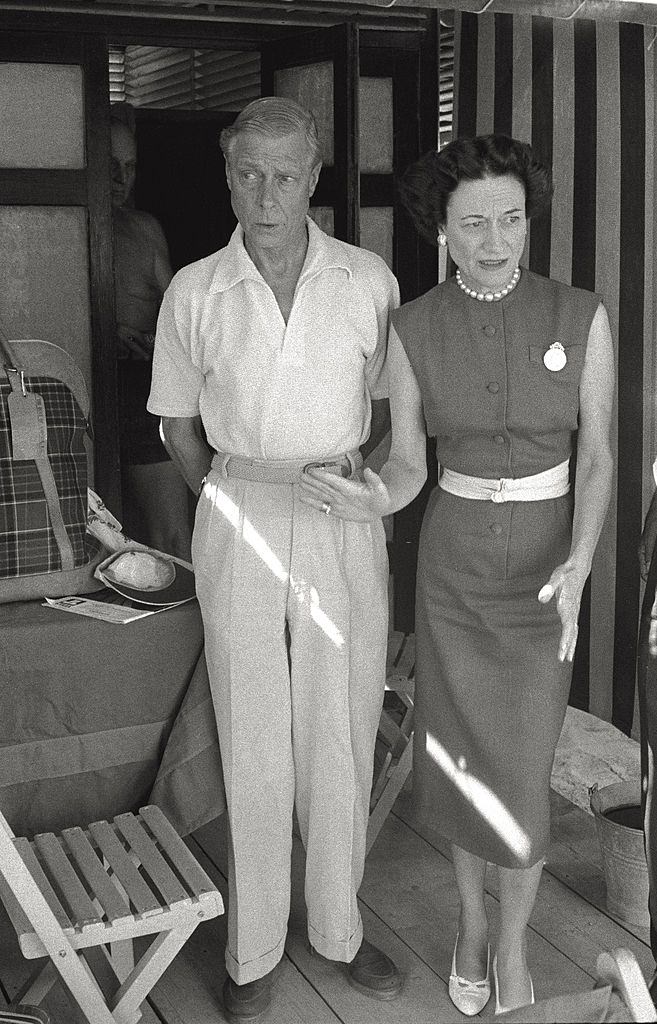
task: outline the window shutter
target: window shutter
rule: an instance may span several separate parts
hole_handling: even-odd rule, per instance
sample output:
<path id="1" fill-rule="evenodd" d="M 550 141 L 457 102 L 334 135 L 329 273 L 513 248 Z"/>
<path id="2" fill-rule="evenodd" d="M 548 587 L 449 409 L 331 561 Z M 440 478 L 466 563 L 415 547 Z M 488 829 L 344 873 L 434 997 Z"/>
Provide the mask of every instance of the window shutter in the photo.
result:
<path id="1" fill-rule="evenodd" d="M 453 12 L 441 12 L 439 44 L 439 150 L 452 139 L 453 129 L 454 81 L 454 39 Z"/>
<path id="2" fill-rule="evenodd" d="M 203 109 L 234 111 L 240 110 L 250 101 L 260 96 L 260 54 L 255 52 L 195 51 L 195 73 L 197 106 Z"/>
<path id="3" fill-rule="evenodd" d="M 109 49 L 109 69 L 110 103 L 125 102 L 125 77 L 124 54 L 123 48 L 114 47 Z"/>
<path id="4" fill-rule="evenodd" d="M 212 110 L 237 111 L 260 95 L 260 55 L 256 52 L 239 52 L 141 46 L 115 47 L 109 51 L 110 102 L 126 101 L 135 107 L 174 108 L 193 110 Z"/>
<path id="5" fill-rule="evenodd" d="M 157 107 L 194 109 L 194 84 L 193 51 L 188 49 L 142 46 L 128 46 L 125 52 L 125 95 L 127 102 L 136 107 Z"/>

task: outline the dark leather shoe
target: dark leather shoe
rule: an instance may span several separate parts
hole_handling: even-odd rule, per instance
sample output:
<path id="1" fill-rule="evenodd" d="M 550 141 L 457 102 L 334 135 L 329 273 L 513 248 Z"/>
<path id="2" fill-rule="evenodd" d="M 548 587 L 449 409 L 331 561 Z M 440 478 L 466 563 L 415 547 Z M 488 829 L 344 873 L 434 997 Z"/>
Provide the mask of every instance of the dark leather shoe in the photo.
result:
<path id="1" fill-rule="evenodd" d="M 364 939 L 353 960 L 347 965 L 348 977 L 351 985 L 368 996 L 381 1000 L 392 1000 L 398 996 L 402 987 L 402 978 L 392 960 Z"/>
<path id="2" fill-rule="evenodd" d="M 254 981 L 239 986 L 228 974 L 223 987 L 223 996 L 225 1015 L 230 1024 L 249 1024 L 260 1019 L 271 1005 L 272 972 Z"/>

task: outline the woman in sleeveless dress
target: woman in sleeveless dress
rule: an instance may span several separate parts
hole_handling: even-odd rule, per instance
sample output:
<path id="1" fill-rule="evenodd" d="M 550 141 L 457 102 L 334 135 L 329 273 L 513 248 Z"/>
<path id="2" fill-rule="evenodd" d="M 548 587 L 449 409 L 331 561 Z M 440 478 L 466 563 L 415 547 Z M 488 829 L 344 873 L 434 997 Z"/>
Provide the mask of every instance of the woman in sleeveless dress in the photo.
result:
<path id="1" fill-rule="evenodd" d="M 526 954 L 526 928 L 534 904 L 549 836 L 549 781 L 554 754 L 567 706 L 580 602 L 608 505 L 612 472 L 609 434 L 615 360 L 606 312 L 598 296 L 537 275 L 518 265 L 525 245 L 527 219 L 550 201 L 550 178 L 527 145 L 500 135 L 457 140 L 419 160 L 402 178 L 402 197 L 423 236 L 449 248 L 457 274 L 394 313 L 390 344 L 403 347 L 419 384 L 429 436 L 435 439 L 441 474 L 424 516 L 419 549 L 416 618 L 416 713 L 414 781 L 421 816 L 451 842 L 461 908 L 448 989 L 454 1003 L 467 1016 L 481 1011 L 491 994 L 490 968 L 495 981 L 496 1013 L 534 1001 Z M 500 910 L 496 952 L 491 961 L 484 893 L 485 870 L 488 862 L 498 865 Z"/>

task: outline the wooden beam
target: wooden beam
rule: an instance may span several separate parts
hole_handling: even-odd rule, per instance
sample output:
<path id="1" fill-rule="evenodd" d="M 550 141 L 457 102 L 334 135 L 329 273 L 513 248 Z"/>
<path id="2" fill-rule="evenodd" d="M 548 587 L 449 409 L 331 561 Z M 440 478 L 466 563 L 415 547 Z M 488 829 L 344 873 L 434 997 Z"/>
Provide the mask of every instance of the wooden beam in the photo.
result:
<path id="1" fill-rule="evenodd" d="M 80 170 L 17 168 L 0 168 L 0 205 L 87 205 L 87 188 L 86 171 Z"/>
<path id="2" fill-rule="evenodd" d="M 484 9 L 498 13 L 531 14 L 558 19 L 596 19 L 653 24 L 657 19 L 654 0 L 544 0 L 450 0 L 443 5 L 440 0 L 246 0 L 238 4 L 231 0 L 215 0 L 204 4 L 191 0 L 125 0 L 121 3 L 104 0 L 62 0 L 52 3 L 45 0 L 3 0 L 3 10 L 49 12 L 55 15 L 70 12 L 118 21 L 122 19 L 135 20 L 142 18 L 165 21 L 172 18 L 193 21 L 207 25 L 222 23 L 244 28 L 249 26 L 290 28 L 294 26 L 319 27 L 332 25 L 356 16 L 361 27 L 378 28 L 423 29 L 425 12 L 441 9 L 481 13 Z"/>
<path id="3" fill-rule="evenodd" d="M 356 20 L 360 27 L 371 30 L 423 32 L 429 12 L 418 5 L 389 8 L 373 3 L 355 5 L 349 0 L 338 2 L 315 2 L 311 0 L 270 0 L 263 2 L 252 0 L 240 4 L 219 0 L 215 3 L 190 5 L 183 1 L 175 3 L 147 1 L 117 3 L 98 0 L 3 0 L 2 13 L 21 15 L 20 23 L 12 27 L 31 28 L 25 17 L 27 11 L 32 18 L 41 18 L 44 30 L 54 30 L 62 17 L 73 17 L 82 27 L 83 31 L 118 28 L 120 33 L 133 32 L 140 23 L 153 34 L 155 28 L 158 33 L 173 22 L 180 26 L 187 23 L 192 31 L 201 29 L 215 34 L 214 46 L 222 39 L 228 42 L 231 34 L 246 41 L 276 38 L 276 32 L 289 34 L 290 29 L 330 27 L 346 21 Z"/>

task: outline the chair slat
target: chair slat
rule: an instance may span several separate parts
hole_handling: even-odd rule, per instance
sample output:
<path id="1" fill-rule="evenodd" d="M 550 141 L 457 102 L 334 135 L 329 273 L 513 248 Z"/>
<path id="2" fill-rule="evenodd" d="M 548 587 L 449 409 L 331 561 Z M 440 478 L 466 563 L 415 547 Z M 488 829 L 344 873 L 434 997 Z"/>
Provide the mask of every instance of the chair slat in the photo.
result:
<path id="1" fill-rule="evenodd" d="M 387 663 L 389 668 L 395 665 L 403 645 L 406 634 L 399 631 L 393 631 L 388 634 L 387 651 Z"/>
<path id="2" fill-rule="evenodd" d="M 200 865 L 166 817 L 155 804 L 140 808 L 140 816 L 157 839 L 166 855 L 183 878 L 196 898 L 209 893 L 217 894 L 216 887 L 210 878 Z"/>
<path id="3" fill-rule="evenodd" d="M 408 678 L 413 678 L 415 667 L 415 633 L 405 635 L 394 663 L 394 669 L 396 674 L 404 675 Z"/>
<path id="4" fill-rule="evenodd" d="M 83 929 L 87 926 L 101 923 L 102 919 L 61 846 L 58 837 L 51 833 L 35 835 L 32 847 L 36 850 L 53 887 L 66 904 L 74 927 Z"/>
<path id="5" fill-rule="evenodd" d="M 65 929 L 73 926 L 64 908 L 61 904 L 38 860 L 29 841 L 25 838 L 17 838 L 14 842 L 15 846 L 61 927 Z"/>
<path id="6" fill-rule="evenodd" d="M 83 830 L 79 826 L 63 830 L 62 835 L 81 872 L 84 876 L 95 896 L 100 903 L 109 922 L 114 923 L 132 918 L 133 914 L 128 904 L 108 876 L 105 869 Z"/>
<path id="7" fill-rule="evenodd" d="M 95 841 L 126 891 L 128 897 L 141 915 L 160 913 L 163 908 L 159 900 L 136 869 L 130 857 L 116 835 L 114 828 L 106 820 L 89 824 L 89 831 Z"/>
<path id="8" fill-rule="evenodd" d="M 135 815 L 128 813 L 118 815 L 113 820 L 141 862 L 142 866 L 146 870 L 164 898 L 167 904 L 171 906 L 182 902 L 190 902 L 190 894 L 184 887 L 158 849 L 153 839 L 148 835 L 140 821 Z"/>

